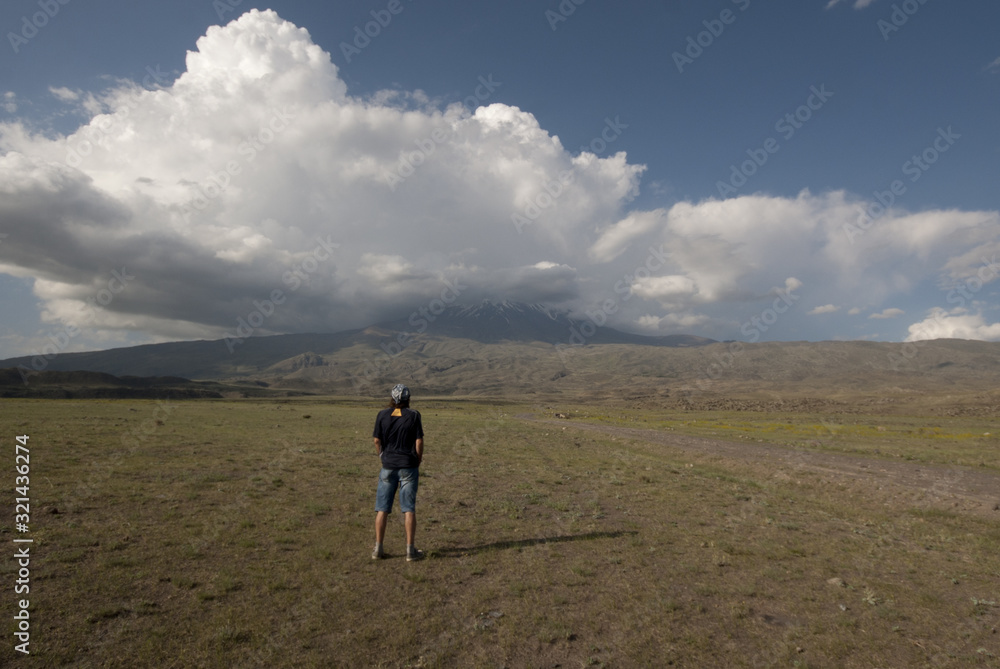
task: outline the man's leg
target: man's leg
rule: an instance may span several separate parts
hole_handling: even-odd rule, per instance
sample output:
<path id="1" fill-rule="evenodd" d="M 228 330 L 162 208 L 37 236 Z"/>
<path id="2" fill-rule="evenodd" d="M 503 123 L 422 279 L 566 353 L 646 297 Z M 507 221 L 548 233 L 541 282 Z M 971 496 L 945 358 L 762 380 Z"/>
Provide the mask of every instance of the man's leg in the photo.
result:
<path id="1" fill-rule="evenodd" d="M 372 559 L 379 559 L 384 556 L 382 546 L 386 529 L 388 515 L 391 510 L 396 487 L 398 483 L 398 474 L 396 470 L 381 468 L 379 475 L 379 479 L 377 488 L 375 508 L 376 512 L 375 527 L 376 543 L 372 553 Z"/>
<path id="2" fill-rule="evenodd" d="M 375 527 L 376 544 L 382 544 L 386 530 L 388 513 L 382 511 L 376 512 Z"/>
<path id="3" fill-rule="evenodd" d="M 409 546 L 413 546 L 416 529 L 416 516 L 415 511 L 404 513 L 405 530 L 406 538 L 406 544 Z"/>
<path id="4" fill-rule="evenodd" d="M 400 469 L 400 506 L 404 516 L 404 520 L 407 548 L 407 561 L 417 560 L 423 558 L 423 552 L 415 548 L 414 541 L 416 526 L 415 503 L 418 486 L 419 474 L 417 468 Z"/>

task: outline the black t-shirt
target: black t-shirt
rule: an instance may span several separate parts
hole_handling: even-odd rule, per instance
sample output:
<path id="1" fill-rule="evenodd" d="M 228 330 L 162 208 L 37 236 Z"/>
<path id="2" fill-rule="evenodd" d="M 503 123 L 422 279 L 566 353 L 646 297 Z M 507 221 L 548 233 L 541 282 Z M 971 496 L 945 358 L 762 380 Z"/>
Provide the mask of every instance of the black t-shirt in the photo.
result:
<path id="1" fill-rule="evenodd" d="M 419 467 L 419 462 L 415 449 L 415 443 L 418 438 L 424 438 L 420 415 L 418 411 L 405 408 L 397 410 L 400 415 L 394 416 L 394 410 L 388 407 L 379 412 L 374 426 L 373 437 L 380 440 L 382 447 L 381 459 L 383 467 L 390 469 Z"/>

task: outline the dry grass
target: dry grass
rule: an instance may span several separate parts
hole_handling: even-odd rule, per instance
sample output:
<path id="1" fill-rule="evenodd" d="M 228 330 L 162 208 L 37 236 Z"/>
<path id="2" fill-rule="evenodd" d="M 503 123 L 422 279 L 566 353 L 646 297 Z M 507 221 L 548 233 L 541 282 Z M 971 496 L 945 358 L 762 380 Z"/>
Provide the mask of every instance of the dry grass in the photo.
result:
<path id="1" fill-rule="evenodd" d="M 859 454 L 872 457 L 950 466 L 955 465 L 1000 471 L 1000 429 L 995 420 L 984 417 L 964 417 L 903 415 L 837 414 L 711 411 L 643 410 L 595 408 L 575 409 L 566 407 L 557 410 L 569 412 L 573 417 L 597 423 L 662 430 L 732 441 L 742 439 L 775 444 L 805 450 Z"/>
<path id="2" fill-rule="evenodd" d="M 377 405 L 316 399 L 284 401 L 198 401 L 163 406 L 139 401 L 2 402 L 0 439 L 27 432 L 32 444 L 32 663 L 54 667 L 548 667 L 717 666 L 748 667 L 996 666 L 999 650 L 1000 529 L 979 517 L 905 507 L 876 489 L 861 497 L 847 488 L 776 477 L 764 467 L 735 467 L 652 445 L 516 420 L 517 409 L 453 401 L 416 402 L 427 432 L 427 456 L 421 475 L 418 542 L 431 556 L 422 563 L 405 563 L 399 514 L 391 518 L 384 561 L 370 560 L 376 467 L 369 436 Z M 13 661 L 12 642 L 0 651 L 0 664 Z M 8 583 L 14 568 L 10 560 L 1 564 Z"/>

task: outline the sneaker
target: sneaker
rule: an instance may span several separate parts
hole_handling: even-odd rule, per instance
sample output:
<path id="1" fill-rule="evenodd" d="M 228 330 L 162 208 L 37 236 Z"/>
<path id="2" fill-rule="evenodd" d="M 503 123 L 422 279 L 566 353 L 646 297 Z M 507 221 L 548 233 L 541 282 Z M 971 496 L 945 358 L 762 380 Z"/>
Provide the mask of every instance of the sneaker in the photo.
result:
<path id="1" fill-rule="evenodd" d="M 423 551 L 418 549 L 414 548 L 411 553 L 408 549 L 406 557 L 406 561 L 416 561 L 424 559 L 425 556 Z"/>
<path id="2" fill-rule="evenodd" d="M 384 557 L 383 549 L 380 547 L 374 547 L 371 556 L 373 560 L 377 560 Z"/>

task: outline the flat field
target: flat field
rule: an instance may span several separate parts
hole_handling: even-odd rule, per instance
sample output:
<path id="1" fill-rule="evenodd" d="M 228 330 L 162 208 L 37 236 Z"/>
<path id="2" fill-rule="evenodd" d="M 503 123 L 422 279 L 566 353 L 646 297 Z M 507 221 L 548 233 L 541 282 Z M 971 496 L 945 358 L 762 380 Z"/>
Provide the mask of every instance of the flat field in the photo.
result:
<path id="1" fill-rule="evenodd" d="M 26 667 L 929 667 L 997 667 L 1000 661 L 1000 514 L 989 505 L 991 489 L 1000 503 L 1000 433 L 987 418 L 647 411 L 553 404 L 482 403 L 444 398 L 413 402 L 423 416 L 427 445 L 418 498 L 418 543 L 430 556 L 422 562 L 405 563 L 400 513 L 391 516 L 384 561 L 370 559 L 377 462 L 369 439 L 378 404 L 350 399 L 106 401 L 0 401 L 0 444 L 7 455 L 7 521 L 0 529 L 9 556 L 1 560 L 5 636 L 0 665 Z M 14 529 L 14 436 L 30 436 L 30 532 Z M 30 595 L 14 595 L 14 538 L 31 537 Z M 13 614 L 20 598 L 30 599 L 30 657 L 16 653 Z M 893 477 L 899 467 L 918 467 L 922 478 Z"/>

